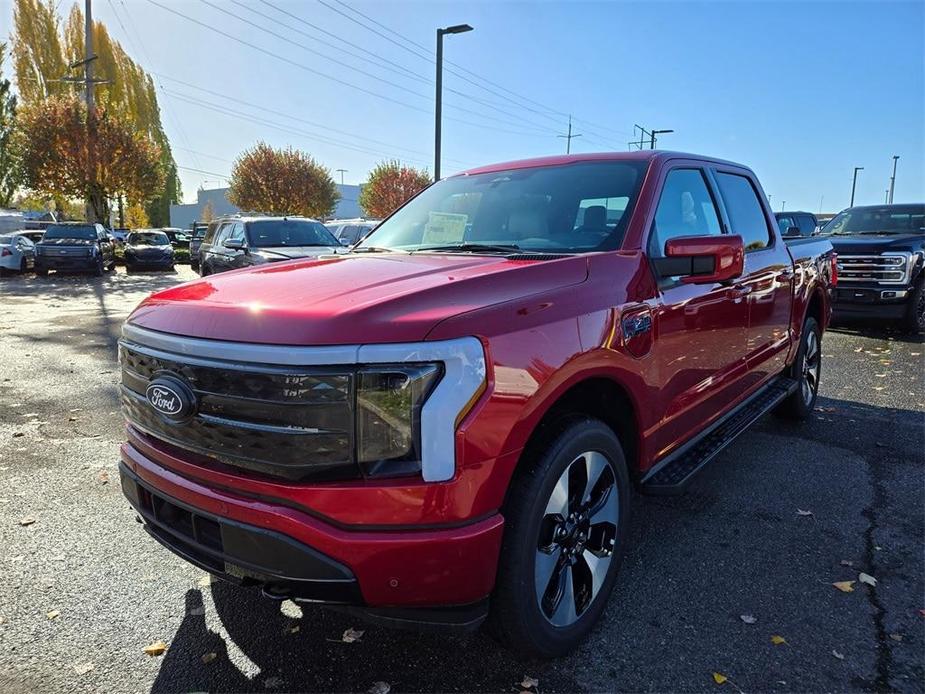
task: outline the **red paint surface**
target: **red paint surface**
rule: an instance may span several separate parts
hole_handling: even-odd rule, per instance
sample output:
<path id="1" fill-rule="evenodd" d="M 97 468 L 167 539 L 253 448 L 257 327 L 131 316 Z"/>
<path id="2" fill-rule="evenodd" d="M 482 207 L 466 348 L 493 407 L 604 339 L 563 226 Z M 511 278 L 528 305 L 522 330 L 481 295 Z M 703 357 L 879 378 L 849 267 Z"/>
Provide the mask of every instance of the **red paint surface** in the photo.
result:
<path id="1" fill-rule="evenodd" d="M 637 426 L 633 467 L 642 473 L 790 364 L 810 301 L 820 301 L 823 328 L 829 321 L 828 283 L 832 270 L 827 240 L 786 247 L 766 201 L 763 205 L 773 243 L 766 249 L 745 254 L 742 274 L 731 283 L 677 284 L 660 290 L 644 251 L 664 176 L 672 166 L 703 166 L 755 177 L 749 170 L 727 162 L 659 152 L 545 158 L 478 169 L 474 173 L 530 166 L 551 166 L 592 159 L 647 159 L 650 164 L 621 250 L 546 261 L 518 261 L 495 257 L 383 254 L 277 264 L 215 276 L 152 295 L 129 317 L 131 322 L 155 330 L 210 339 L 289 345 L 318 345 L 398 342 L 478 336 L 487 349 L 488 388 L 457 429 L 457 475 L 446 483 L 426 484 L 417 478 L 304 485 L 256 478 L 131 432 L 122 456 L 147 482 L 192 505 L 214 513 L 225 502 L 230 518 L 280 530 L 344 562 L 359 575 L 364 596 L 373 604 L 459 604 L 486 596 L 492 589 L 501 534 L 503 502 L 521 452 L 540 420 L 563 394 L 586 379 L 606 379 L 621 388 L 632 405 Z M 621 332 L 622 317 L 645 312 L 653 318 L 651 331 L 626 343 Z M 400 575 L 400 591 L 387 587 L 391 574 Z"/>

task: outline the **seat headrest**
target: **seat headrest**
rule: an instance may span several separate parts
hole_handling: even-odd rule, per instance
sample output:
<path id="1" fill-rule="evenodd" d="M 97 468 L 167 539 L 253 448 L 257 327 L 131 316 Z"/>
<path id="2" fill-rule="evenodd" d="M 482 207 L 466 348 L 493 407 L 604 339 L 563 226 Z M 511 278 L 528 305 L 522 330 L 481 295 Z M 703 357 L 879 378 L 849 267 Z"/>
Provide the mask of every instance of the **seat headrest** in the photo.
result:
<path id="1" fill-rule="evenodd" d="M 602 228 L 606 226 L 607 216 L 605 205 L 594 205 L 585 209 L 582 226 L 587 227 Z"/>

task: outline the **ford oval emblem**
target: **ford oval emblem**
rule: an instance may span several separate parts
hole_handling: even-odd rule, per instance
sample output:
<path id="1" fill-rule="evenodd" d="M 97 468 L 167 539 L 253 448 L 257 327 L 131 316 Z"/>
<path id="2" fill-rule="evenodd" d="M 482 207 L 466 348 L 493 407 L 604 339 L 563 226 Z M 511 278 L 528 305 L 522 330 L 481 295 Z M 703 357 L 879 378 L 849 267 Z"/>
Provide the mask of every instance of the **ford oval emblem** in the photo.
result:
<path id="1" fill-rule="evenodd" d="M 152 408 L 165 417 L 174 420 L 181 420 L 187 418 L 193 413 L 196 403 L 195 395 L 189 387 L 184 382 L 177 378 L 169 376 L 160 376 L 149 383 L 145 391 L 146 399 Z"/>

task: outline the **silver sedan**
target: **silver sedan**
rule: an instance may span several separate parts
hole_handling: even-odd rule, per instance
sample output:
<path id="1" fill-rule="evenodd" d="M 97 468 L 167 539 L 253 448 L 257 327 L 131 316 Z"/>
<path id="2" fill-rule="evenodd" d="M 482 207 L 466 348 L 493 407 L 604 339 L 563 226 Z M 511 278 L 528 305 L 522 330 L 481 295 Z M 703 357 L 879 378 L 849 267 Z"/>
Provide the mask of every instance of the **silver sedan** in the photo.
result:
<path id="1" fill-rule="evenodd" d="M 0 274 L 6 274 L 11 271 L 23 273 L 34 269 L 35 248 L 34 243 L 24 235 L 13 233 L 0 235 Z"/>

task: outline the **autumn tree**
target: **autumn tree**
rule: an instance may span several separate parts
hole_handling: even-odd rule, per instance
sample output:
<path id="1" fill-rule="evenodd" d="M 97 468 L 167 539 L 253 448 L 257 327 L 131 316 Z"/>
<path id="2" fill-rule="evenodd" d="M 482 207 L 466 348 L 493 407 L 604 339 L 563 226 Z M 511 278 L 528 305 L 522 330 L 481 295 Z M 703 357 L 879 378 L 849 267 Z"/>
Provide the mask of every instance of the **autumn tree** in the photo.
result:
<path id="1" fill-rule="evenodd" d="M 180 201 L 181 194 L 177 169 L 162 122 L 155 86 L 150 75 L 131 59 L 119 43 L 110 37 L 106 28 L 100 21 L 94 21 L 93 28 L 94 76 L 107 81 L 95 86 L 95 103 L 110 113 L 117 113 L 158 146 L 163 177 L 159 189 L 144 199 L 146 212 L 155 226 L 168 225 L 170 204 Z M 68 71 L 68 65 L 82 61 L 85 54 L 84 16 L 78 4 L 74 3 L 63 27 L 55 11 L 58 4 L 39 0 L 14 0 L 14 29 L 12 49 L 18 89 L 23 103 L 28 104 L 55 96 L 77 94 L 82 82 L 62 82 L 61 77 L 68 75 L 79 77 L 77 73 Z"/>
<path id="2" fill-rule="evenodd" d="M 150 222 L 145 209 L 140 203 L 135 203 L 128 206 L 125 211 L 125 227 L 130 229 L 149 228 Z"/>
<path id="3" fill-rule="evenodd" d="M 6 43 L 0 43 L 0 207 L 6 207 L 10 205 L 16 188 L 12 136 L 16 118 L 16 111 L 17 99 L 10 91 L 10 81 L 3 78 L 3 67 L 6 49 Z"/>
<path id="4" fill-rule="evenodd" d="M 109 210 L 108 201 L 118 195 L 123 196 L 131 203 L 148 201 L 164 183 L 164 173 L 160 163 L 160 151 L 156 144 L 125 120 L 103 108 L 97 109 L 93 131 L 94 164 L 92 171 L 88 165 L 89 143 L 86 105 L 75 97 L 53 97 L 42 101 L 29 104 L 21 109 L 14 141 L 19 154 L 18 173 L 23 185 L 40 195 L 52 197 L 82 197 L 88 200 L 93 216 L 98 220 L 108 220 Z"/>
<path id="5" fill-rule="evenodd" d="M 211 200 L 208 200 L 201 210 L 199 222 L 207 224 L 209 223 L 214 219 L 215 215 L 214 206 Z"/>
<path id="6" fill-rule="evenodd" d="M 432 179 L 426 170 L 419 170 L 409 166 L 403 166 L 398 160 L 379 163 L 370 173 L 360 193 L 359 202 L 366 216 L 380 218 L 388 215 L 431 183 Z"/>
<path id="7" fill-rule="evenodd" d="M 329 170 L 316 162 L 307 153 L 290 148 L 276 149 L 260 141 L 255 147 L 242 153 L 234 163 L 227 197 L 230 202 L 245 211 L 273 215 L 302 215 L 310 217 L 323 218 L 332 214 L 340 196 Z"/>

